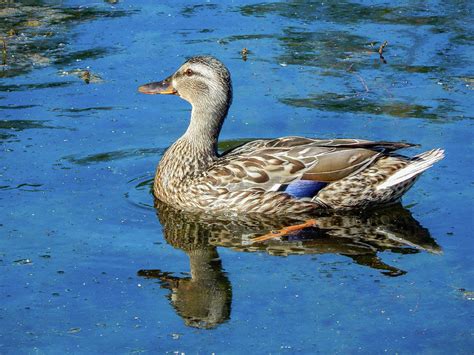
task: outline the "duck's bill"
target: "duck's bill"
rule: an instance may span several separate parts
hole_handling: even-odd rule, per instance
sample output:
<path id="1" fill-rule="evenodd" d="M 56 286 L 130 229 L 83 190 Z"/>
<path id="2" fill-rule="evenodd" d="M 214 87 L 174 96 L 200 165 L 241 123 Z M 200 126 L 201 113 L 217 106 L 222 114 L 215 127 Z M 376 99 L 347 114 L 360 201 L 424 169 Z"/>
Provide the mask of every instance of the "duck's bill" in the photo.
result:
<path id="1" fill-rule="evenodd" d="M 149 83 L 141 86 L 138 89 L 139 92 L 146 94 L 177 94 L 177 93 L 176 89 L 172 86 L 171 81 L 169 78 L 168 79 L 158 82 Z"/>

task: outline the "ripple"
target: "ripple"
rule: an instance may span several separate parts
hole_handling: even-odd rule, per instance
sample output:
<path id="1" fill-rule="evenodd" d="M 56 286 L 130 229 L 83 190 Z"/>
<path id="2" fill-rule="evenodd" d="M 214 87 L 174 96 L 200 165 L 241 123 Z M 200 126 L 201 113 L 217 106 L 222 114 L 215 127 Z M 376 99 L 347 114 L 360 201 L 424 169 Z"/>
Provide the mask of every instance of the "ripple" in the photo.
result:
<path id="1" fill-rule="evenodd" d="M 14 186 L 4 185 L 0 186 L 0 190 L 16 190 L 28 192 L 36 192 L 45 191 L 39 188 L 43 186 L 43 184 L 29 183 L 21 183 L 20 185 Z"/>
<path id="2" fill-rule="evenodd" d="M 28 120 L 23 120 L 0 120 L 0 143 L 11 140 L 16 137 L 15 133 L 30 129 L 67 129 L 69 128 L 58 126 L 51 126 L 47 124 L 50 121 Z"/>
<path id="3" fill-rule="evenodd" d="M 60 88 L 68 86 L 74 83 L 75 82 L 69 81 L 54 81 L 52 82 L 43 83 L 27 84 L 22 84 L 4 85 L 0 85 L 0 91 L 4 92 L 8 92 L 27 91 L 41 89 L 56 88 Z"/>
<path id="4" fill-rule="evenodd" d="M 155 208 L 153 204 L 150 204 L 154 198 L 152 192 L 153 181 L 154 179 L 152 175 L 146 174 L 133 179 L 128 182 L 129 187 L 128 191 L 124 193 L 124 195 L 128 202 L 132 205 L 139 208 L 154 211 Z"/>

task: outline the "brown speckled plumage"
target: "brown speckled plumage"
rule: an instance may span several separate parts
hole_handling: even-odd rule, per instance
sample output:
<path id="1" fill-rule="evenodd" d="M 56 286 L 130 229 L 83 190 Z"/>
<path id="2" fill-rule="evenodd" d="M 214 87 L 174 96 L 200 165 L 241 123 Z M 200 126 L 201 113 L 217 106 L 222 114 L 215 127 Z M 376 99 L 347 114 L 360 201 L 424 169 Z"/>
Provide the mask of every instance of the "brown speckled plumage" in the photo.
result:
<path id="1" fill-rule="evenodd" d="M 162 82 L 141 86 L 140 91 L 147 93 L 174 93 L 192 104 L 191 121 L 185 134 L 172 145 L 164 155 L 158 167 L 154 183 L 154 194 L 158 199 L 177 208 L 193 211 L 276 214 L 291 214 L 312 212 L 323 209 L 349 210 L 363 208 L 395 202 L 411 187 L 421 173 L 443 157 L 443 150 L 433 150 L 412 158 L 393 154 L 395 150 L 413 145 L 395 142 L 377 142 L 355 139 L 322 140 L 299 137 L 286 137 L 277 139 L 252 141 L 221 155 L 217 154 L 217 141 L 220 130 L 232 100 L 232 86 L 229 72 L 221 62 L 211 57 L 194 57 L 182 65 L 177 72 Z M 327 185 L 311 197 L 298 198 L 284 192 L 286 187 L 300 180 L 323 182 Z"/>

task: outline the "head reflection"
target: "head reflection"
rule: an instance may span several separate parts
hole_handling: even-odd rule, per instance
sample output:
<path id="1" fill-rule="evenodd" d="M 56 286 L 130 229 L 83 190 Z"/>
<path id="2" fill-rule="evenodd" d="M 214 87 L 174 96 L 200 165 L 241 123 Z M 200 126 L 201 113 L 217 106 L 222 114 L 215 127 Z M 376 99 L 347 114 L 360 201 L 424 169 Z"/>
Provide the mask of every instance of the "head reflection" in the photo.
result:
<path id="1" fill-rule="evenodd" d="M 139 270 L 138 275 L 149 278 L 157 278 L 163 286 L 171 291 L 169 298 L 172 305 L 188 326 L 207 329 L 216 327 L 230 318 L 232 295 L 232 288 L 229 280 L 223 269 L 216 247 L 221 246 L 244 252 L 265 252 L 271 255 L 282 256 L 298 254 L 318 254 L 333 253 L 349 257 L 358 264 L 380 270 L 385 275 L 394 277 L 404 275 L 406 272 L 394 266 L 386 264 L 376 254 L 386 250 L 396 253 L 412 254 L 424 251 L 439 253 L 441 249 L 430 235 L 428 230 L 424 228 L 412 217 L 411 213 L 400 205 L 361 214 L 317 216 L 315 225 L 275 238 L 269 238 L 259 243 L 254 239 L 289 226 L 298 225 L 305 221 L 304 217 L 287 218 L 249 217 L 229 218 L 202 214 L 198 215 L 179 211 L 157 201 L 158 217 L 163 228 L 165 240 L 174 247 L 182 250 L 189 256 L 191 277 L 178 277 L 169 272 L 158 270 Z"/>

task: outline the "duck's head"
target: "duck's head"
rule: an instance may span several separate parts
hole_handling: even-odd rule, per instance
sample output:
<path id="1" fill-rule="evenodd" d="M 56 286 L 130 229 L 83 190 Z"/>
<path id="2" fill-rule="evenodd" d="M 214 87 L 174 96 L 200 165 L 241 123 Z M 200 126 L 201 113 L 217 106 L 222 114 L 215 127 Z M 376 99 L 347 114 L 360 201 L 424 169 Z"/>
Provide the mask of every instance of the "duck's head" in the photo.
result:
<path id="1" fill-rule="evenodd" d="M 149 94 L 168 94 L 177 95 L 190 103 L 195 107 L 217 107 L 220 109 L 225 108 L 226 114 L 232 98 L 232 90 L 230 74 L 224 64 L 215 58 L 210 56 L 197 56 L 189 59 L 173 74 L 164 80 L 147 84 L 140 86 L 138 90 L 142 93 Z"/>

